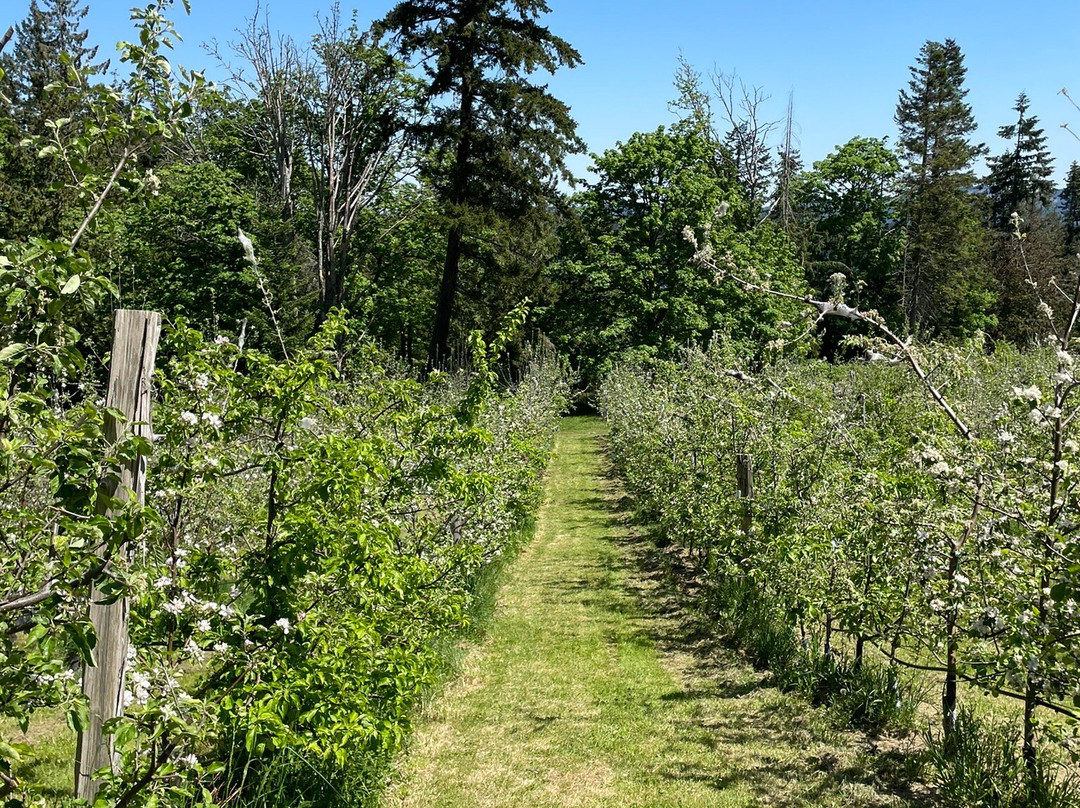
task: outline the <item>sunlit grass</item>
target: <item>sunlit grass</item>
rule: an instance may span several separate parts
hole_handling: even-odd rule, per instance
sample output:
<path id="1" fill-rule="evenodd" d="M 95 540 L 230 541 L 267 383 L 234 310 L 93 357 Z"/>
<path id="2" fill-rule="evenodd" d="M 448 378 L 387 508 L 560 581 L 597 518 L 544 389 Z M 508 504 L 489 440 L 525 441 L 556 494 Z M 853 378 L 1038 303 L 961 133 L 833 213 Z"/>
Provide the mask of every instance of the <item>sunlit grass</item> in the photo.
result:
<path id="1" fill-rule="evenodd" d="M 41 710 L 35 714 L 25 734 L 20 729 L 13 720 L 0 720 L 0 735 L 14 742 L 29 744 L 35 752 L 15 765 L 13 773 L 20 782 L 29 787 L 32 794 L 44 800 L 46 805 L 65 805 L 73 801 L 74 763 L 76 740 L 75 733 L 68 727 L 63 716 L 54 710 Z"/>
<path id="2" fill-rule="evenodd" d="M 767 686 L 768 676 L 704 639 L 657 566 L 648 543 L 635 532 L 618 506 L 618 491 L 605 478 L 600 443 L 604 426 L 596 419 L 573 418 L 564 423 L 534 541 L 508 573 L 487 638 L 467 655 L 460 678 L 436 699 L 418 733 L 401 778 L 386 801 L 389 806 L 455 808 L 495 806 L 845 806 L 907 805 L 901 796 L 884 792 L 883 781 L 904 775 L 905 755 L 872 754 L 859 735 L 838 731 L 825 711 L 812 709 L 802 699 Z"/>

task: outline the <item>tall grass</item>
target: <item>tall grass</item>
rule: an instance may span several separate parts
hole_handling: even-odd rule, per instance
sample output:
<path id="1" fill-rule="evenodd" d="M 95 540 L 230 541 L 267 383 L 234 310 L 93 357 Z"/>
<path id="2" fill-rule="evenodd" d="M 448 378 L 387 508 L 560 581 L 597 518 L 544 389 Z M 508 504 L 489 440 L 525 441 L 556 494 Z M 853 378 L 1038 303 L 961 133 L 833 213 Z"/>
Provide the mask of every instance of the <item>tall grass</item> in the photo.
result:
<path id="1" fill-rule="evenodd" d="M 912 681 L 901 676 L 895 668 L 873 660 L 863 660 L 860 665 L 835 649 L 826 654 L 817 643 L 804 641 L 791 620 L 766 597 L 754 583 L 745 579 L 721 577 L 711 581 L 707 591 L 708 606 L 723 633 L 759 667 L 770 671 L 776 684 L 783 689 L 801 692 L 816 705 L 828 705 L 843 725 L 875 732 L 886 729 L 912 729 L 914 725 L 919 698 Z"/>

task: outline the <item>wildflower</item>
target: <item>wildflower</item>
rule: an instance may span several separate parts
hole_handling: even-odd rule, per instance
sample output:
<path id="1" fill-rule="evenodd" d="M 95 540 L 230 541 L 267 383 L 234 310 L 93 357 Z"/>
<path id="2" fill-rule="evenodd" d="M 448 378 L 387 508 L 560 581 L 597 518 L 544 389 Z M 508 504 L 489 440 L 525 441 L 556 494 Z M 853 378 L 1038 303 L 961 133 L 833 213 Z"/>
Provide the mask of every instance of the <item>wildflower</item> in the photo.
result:
<path id="1" fill-rule="evenodd" d="M 163 575 L 154 582 L 154 587 L 160 590 L 164 589 L 171 585 L 173 581 L 171 577 L 167 575 Z"/>
<path id="2" fill-rule="evenodd" d="M 197 621 L 196 627 L 198 631 L 206 633 L 211 631 L 212 626 L 209 620 L 205 619 L 200 619 L 202 620 Z"/>
<path id="3" fill-rule="evenodd" d="M 179 615 L 184 609 L 186 605 L 182 599 L 178 598 L 174 598 L 165 604 L 163 608 L 169 613 L 175 615 Z"/>
<path id="4" fill-rule="evenodd" d="M 1002 430 L 997 437 L 999 442 L 1006 444 L 1011 444 L 1015 440 L 1015 436 L 1007 430 Z"/>
<path id="5" fill-rule="evenodd" d="M 209 376 L 205 373 L 198 373 L 193 383 L 196 390 L 206 390 L 209 386 Z"/>
<path id="6" fill-rule="evenodd" d="M 291 623 L 288 619 L 283 617 L 275 621 L 274 625 L 282 630 L 283 634 L 288 635 L 292 627 Z"/>
<path id="7" fill-rule="evenodd" d="M 315 421 L 309 417 L 305 417 L 300 420 L 298 425 L 300 429 L 307 431 L 313 430 L 315 426 Z"/>
<path id="8" fill-rule="evenodd" d="M 223 345 L 230 344 L 230 340 L 226 336 L 222 335 L 218 335 L 214 340 L 214 345 Z"/>
<path id="9" fill-rule="evenodd" d="M 218 414 L 208 412 L 202 415 L 202 420 L 208 423 L 213 429 L 220 429 L 222 426 L 222 420 Z"/>
<path id="10" fill-rule="evenodd" d="M 180 420 L 189 426 L 193 426 L 197 425 L 199 420 L 197 415 L 194 412 L 186 411 L 180 415 Z"/>

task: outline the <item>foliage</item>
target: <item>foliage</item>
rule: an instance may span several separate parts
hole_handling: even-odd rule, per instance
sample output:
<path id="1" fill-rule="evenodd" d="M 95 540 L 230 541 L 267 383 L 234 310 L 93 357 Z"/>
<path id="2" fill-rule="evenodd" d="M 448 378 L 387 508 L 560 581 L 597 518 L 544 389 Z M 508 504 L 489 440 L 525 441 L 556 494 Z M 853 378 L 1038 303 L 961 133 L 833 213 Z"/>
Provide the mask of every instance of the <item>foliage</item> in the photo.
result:
<path id="1" fill-rule="evenodd" d="M 97 49 L 85 45 L 89 32 L 81 28 L 88 10 L 77 0 L 31 0 L 26 18 L 16 26 L 12 50 L 0 58 L 0 101 L 5 111 L 0 131 L 0 239 L 18 239 L 33 235 L 57 238 L 62 233 L 63 220 L 72 201 L 69 196 L 58 196 L 50 187 L 62 184 L 65 174 L 55 162 L 40 160 L 24 143 L 27 139 L 48 137 L 51 123 L 63 127 L 89 113 L 85 101 L 79 95 L 63 91 L 71 70 L 85 75 L 100 75 L 106 65 L 94 64 Z"/>
<path id="2" fill-rule="evenodd" d="M 830 294 L 829 281 L 834 272 L 842 272 L 847 278 L 847 298 L 862 309 L 878 311 L 892 327 L 900 328 L 903 324 L 901 277 L 905 235 L 897 225 L 897 185 L 900 172 L 900 161 L 882 140 L 857 137 L 849 141 L 795 179 L 791 193 L 793 213 L 808 234 L 808 279 L 817 293 Z"/>
<path id="3" fill-rule="evenodd" d="M 991 325 L 992 292 L 986 278 L 981 276 L 980 218 L 970 189 L 975 185 L 971 164 L 984 150 L 967 139 L 976 126 L 964 85 L 966 70 L 959 46 L 951 38 L 943 43 L 928 41 L 922 46 L 907 90 L 901 91 L 895 118 L 900 131 L 897 147 L 904 163 L 902 216 L 907 230 L 907 248 L 904 269 L 904 311 L 913 332 L 964 338 Z"/>
<path id="4" fill-rule="evenodd" d="M 1020 93 L 1013 109 L 1019 114 L 1016 123 L 999 127 L 998 136 L 1011 143 L 1011 150 L 987 160 L 989 170 L 987 185 L 991 200 L 991 224 L 998 229 L 1010 229 L 1010 218 L 1015 213 L 1027 214 L 1049 206 L 1053 195 L 1053 184 L 1050 179 L 1053 169 L 1053 161 L 1046 146 L 1046 138 L 1041 128 L 1037 128 L 1038 117 L 1027 115 L 1031 102 L 1025 93 Z"/>
<path id="5" fill-rule="evenodd" d="M 477 239 L 476 231 L 490 218 L 516 220 L 547 204 L 556 196 L 556 182 L 568 176 L 564 162 L 566 154 L 582 148 L 567 106 L 530 78 L 539 69 L 553 74 L 560 67 L 574 67 L 582 61 L 571 45 L 540 24 L 539 18 L 549 10 L 545 0 L 463 2 L 459 0 L 406 0 L 395 5 L 377 27 L 391 34 L 404 61 L 419 57 L 428 80 L 423 99 L 432 112 L 411 129 L 428 154 L 422 171 L 437 194 L 447 221 L 446 249 L 428 360 L 431 367 L 447 361 L 452 316 L 459 286 L 460 265 Z"/>
<path id="6" fill-rule="evenodd" d="M 1024 755 L 1031 783 L 1038 765 L 1035 737 L 1074 754 L 1075 712 L 1065 705 L 1080 682 L 1073 640 L 1077 630 L 1075 544 L 1067 527 L 1075 510 L 1072 459 L 1072 354 L 1063 348 L 1022 354 L 1006 350 L 988 356 L 978 343 L 963 350 L 926 346 L 905 348 L 919 353 L 918 379 L 928 363 L 938 385 L 950 391 L 947 411 L 934 384 L 912 384 L 903 369 L 880 362 L 839 367 L 795 362 L 764 368 L 760 376 L 748 374 L 729 348 L 688 352 L 680 366 L 662 369 L 617 367 L 604 384 L 602 400 L 612 427 L 612 446 L 619 468 L 644 509 L 667 535 L 694 551 L 716 586 L 752 592 L 772 617 L 760 617 L 741 599 L 732 613 L 752 625 L 773 626 L 763 635 L 769 661 L 788 659 L 803 642 L 812 655 L 796 667 L 827 693 L 853 692 L 831 684 L 834 672 L 857 670 L 873 657 L 888 663 L 942 673 L 945 735 L 956 733 L 957 679 L 965 679 L 995 694 L 1016 697 L 1025 703 Z M 734 484 L 736 457 L 752 457 L 756 475 L 753 500 L 740 499 Z M 1066 716 L 1062 723 L 1036 720 L 1036 708 Z M 1055 337 L 1073 345 L 1067 328 Z"/>
<path id="7" fill-rule="evenodd" d="M 624 144 L 595 158 L 596 181 L 572 200 L 578 222 L 564 234 L 564 258 L 549 270 L 549 279 L 556 289 L 556 302 L 541 315 L 541 321 L 561 349 L 582 366 L 585 379 L 595 381 L 617 356 L 628 351 L 668 358 L 687 344 L 704 344 L 717 330 L 728 334 L 748 351 L 760 354 L 764 345 L 782 334 L 791 309 L 746 294 L 728 283 L 717 289 L 712 270 L 690 262 L 696 248 L 685 233 L 701 234 L 702 248 L 756 267 L 783 287 L 797 290 L 801 285 L 790 248 L 782 234 L 767 226 L 739 233 L 727 211 L 743 204 L 731 173 L 716 175 L 710 163 L 712 148 L 707 138 L 688 124 L 673 128 L 635 134 Z"/>
<path id="8" fill-rule="evenodd" d="M 277 346 L 278 339 L 264 313 L 268 302 L 287 319 L 281 324 L 289 346 L 301 348 L 312 327 L 313 290 L 292 261 L 295 238 L 279 223 L 274 213 L 259 205 L 237 176 L 209 162 L 176 162 L 154 172 L 154 189 L 142 204 L 128 204 L 114 214 L 92 247 L 111 268 L 123 305 L 167 312 L 174 318 L 181 317 L 200 328 L 238 334 L 247 323 L 247 341 L 254 346 Z M 261 258 L 257 269 L 247 262 L 236 236 L 237 228 L 252 234 L 259 244 Z"/>
<path id="9" fill-rule="evenodd" d="M 182 803 L 203 792 L 222 802 L 236 789 L 256 792 L 287 766 L 289 802 L 368 804 L 405 736 L 414 706 L 438 668 L 437 642 L 464 622 L 474 576 L 501 553 L 534 508 L 556 411 L 564 400 L 559 365 L 541 352 L 513 394 L 495 391 L 482 353 L 472 379 L 444 379 L 427 388 L 385 369 L 374 346 L 356 342 L 345 356 L 333 348 L 347 334 L 342 317 L 330 318 L 308 348 L 283 360 L 181 327 L 172 333 L 154 424 L 161 436 L 149 474 L 151 510 L 130 510 L 124 520 L 86 519 L 105 453 L 94 407 L 64 415 L 68 423 L 91 413 L 82 442 L 66 438 L 81 466 L 63 454 L 28 482 L 41 524 L 31 533 L 26 509 L 5 513 L 5 524 L 20 531 L 22 570 L 18 585 L 47 594 L 30 609 L 5 596 L 5 612 L 13 613 L 5 673 L 18 687 L 5 688 L 5 714 L 28 719 L 42 705 L 69 705 L 77 719 L 81 701 L 70 685 L 61 637 L 90 653 L 94 636 L 85 621 L 86 580 L 67 581 L 97 562 L 93 550 L 128 544 L 130 561 L 114 552 L 109 574 L 132 603 L 133 666 L 125 715 L 111 727 L 122 765 L 106 779 L 105 799 L 120 800 L 140 784 L 138 799 Z M 58 537 L 83 550 L 56 584 L 42 571 L 54 566 Z M 49 475 L 70 480 L 50 499 Z M 102 582 L 101 569 L 82 577 Z"/>
<path id="10" fill-rule="evenodd" d="M 949 746 L 941 736 L 929 734 L 927 740 L 929 759 L 940 795 L 940 804 L 949 808 L 965 808 L 976 805 L 992 808 L 1069 808 L 1078 804 L 1075 779 L 1071 776 L 1060 777 L 1054 767 L 1041 765 L 1033 776 L 1026 774 L 1023 761 L 1017 753 L 1019 730 L 1007 721 L 978 716 L 970 707 L 960 709 L 956 738 Z"/>

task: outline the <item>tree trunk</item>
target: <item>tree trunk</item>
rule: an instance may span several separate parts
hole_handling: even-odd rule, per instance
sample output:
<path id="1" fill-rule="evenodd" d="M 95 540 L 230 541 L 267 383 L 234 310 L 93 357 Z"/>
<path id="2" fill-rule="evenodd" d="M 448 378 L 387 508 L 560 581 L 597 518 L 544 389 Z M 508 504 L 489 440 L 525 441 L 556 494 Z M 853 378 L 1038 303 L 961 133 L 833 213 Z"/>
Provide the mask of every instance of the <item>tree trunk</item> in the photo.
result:
<path id="1" fill-rule="evenodd" d="M 448 233 L 445 263 L 437 303 L 432 339 L 428 359 L 428 371 L 444 366 L 447 360 L 450 328 L 458 281 L 463 229 L 462 224 L 455 224 Z"/>
<path id="2" fill-rule="evenodd" d="M 460 218 L 451 227 L 448 233 L 444 268 L 439 291 L 427 366 L 429 372 L 444 365 L 448 359 L 449 335 L 458 282 L 464 232 L 464 225 Z M 473 126 L 474 91 L 471 76 L 463 77 L 458 118 L 460 137 L 456 149 L 453 184 L 448 197 L 453 214 L 460 217 L 462 213 L 460 207 L 468 202 L 468 192 Z"/>
<path id="3" fill-rule="evenodd" d="M 957 724 L 958 650 L 957 634 L 955 624 L 955 616 L 950 616 L 947 626 L 947 635 L 946 670 L 942 699 L 944 740 L 947 753 L 951 755 L 954 749 Z"/>

